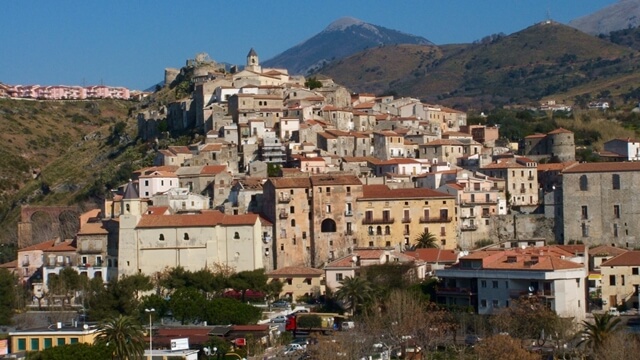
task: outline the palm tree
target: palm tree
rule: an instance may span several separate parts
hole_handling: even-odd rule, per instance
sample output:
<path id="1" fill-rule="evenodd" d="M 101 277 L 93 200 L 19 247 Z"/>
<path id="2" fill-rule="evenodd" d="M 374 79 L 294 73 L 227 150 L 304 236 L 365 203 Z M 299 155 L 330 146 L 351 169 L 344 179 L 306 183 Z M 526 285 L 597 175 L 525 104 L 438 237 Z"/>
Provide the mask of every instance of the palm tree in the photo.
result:
<path id="1" fill-rule="evenodd" d="M 349 310 L 355 314 L 358 310 L 361 307 L 368 302 L 373 299 L 374 291 L 370 283 L 365 279 L 358 277 L 347 277 L 340 282 L 342 286 L 336 291 L 335 295 L 337 299 L 342 301 L 347 304 L 347 310 Z"/>
<path id="2" fill-rule="evenodd" d="M 437 239 L 435 235 L 427 230 L 425 230 L 420 234 L 416 237 L 415 241 L 416 243 L 414 247 L 417 248 L 438 248 Z"/>
<path id="3" fill-rule="evenodd" d="M 94 341 L 94 344 L 106 345 L 112 352 L 113 358 L 119 360 L 125 360 L 142 359 L 144 352 L 146 343 L 143 334 L 142 327 L 132 317 L 120 315 L 118 317 L 110 319 L 101 324 L 97 335 Z"/>
<path id="4" fill-rule="evenodd" d="M 583 329 L 581 332 L 583 339 L 577 345 L 585 344 L 588 347 L 594 350 L 599 348 L 605 341 L 609 335 L 619 330 L 618 326 L 620 322 L 620 318 L 615 318 L 608 313 L 602 314 L 594 314 L 594 323 L 590 323 L 586 321 L 583 321 Z"/>

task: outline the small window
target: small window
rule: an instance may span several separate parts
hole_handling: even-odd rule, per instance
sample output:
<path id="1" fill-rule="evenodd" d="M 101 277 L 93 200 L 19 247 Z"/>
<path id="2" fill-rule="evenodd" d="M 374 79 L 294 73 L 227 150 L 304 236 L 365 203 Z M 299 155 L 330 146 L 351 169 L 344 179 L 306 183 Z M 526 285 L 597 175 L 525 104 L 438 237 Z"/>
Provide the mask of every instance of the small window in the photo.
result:
<path id="1" fill-rule="evenodd" d="M 184 241 L 185 240 L 189 240 L 189 234 L 185 232 L 183 236 Z"/>
<path id="2" fill-rule="evenodd" d="M 159 234 L 159 241 L 164 241 L 165 239 L 164 234 Z"/>
<path id="3" fill-rule="evenodd" d="M 18 338 L 17 343 L 17 350 L 22 351 L 26 351 L 26 338 Z"/>
<path id="4" fill-rule="evenodd" d="M 634 267 L 633 269 L 632 267 L 632 275 L 639 275 L 639 269 L 638 267 Z"/>
<path id="5" fill-rule="evenodd" d="M 480 301 L 480 305 L 482 308 L 486 308 L 487 306 L 487 300 L 483 299 Z"/>
<path id="6" fill-rule="evenodd" d="M 496 289 L 500 286 L 498 286 L 498 281 L 492 281 L 492 286 L 495 290 Z"/>
<path id="7" fill-rule="evenodd" d="M 482 288 L 486 288 L 487 287 L 487 283 L 486 280 L 481 280 L 481 286 Z"/>
<path id="8" fill-rule="evenodd" d="M 616 190 L 620 189 L 620 175 L 618 174 L 613 174 L 612 177 L 612 187 L 615 191 Z"/>
<path id="9" fill-rule="evenodd" d="M 235 232 L 234 235 L 234 239 L 240 239 L 240 237 L 239 232 Z"/>
<path id="10" fill-rule="evenodd" d="M 614 286 L 616 285 L 616 282 L 615 275 L 610 275 L 609 278 L 609 285 Z"/>
<path id="11" fill-rule="evenodd" d="M 341 273 L 337 273 L 336 276 L 336 281 L 342 281 L 343 279 L 343 274 Z"/>
<path id="12" fill-rule="evenodd" d="M 579 179 L 579 187 L 581 191 L 588 191 L 588 180 L 586 175 L 582 175 Z"/>

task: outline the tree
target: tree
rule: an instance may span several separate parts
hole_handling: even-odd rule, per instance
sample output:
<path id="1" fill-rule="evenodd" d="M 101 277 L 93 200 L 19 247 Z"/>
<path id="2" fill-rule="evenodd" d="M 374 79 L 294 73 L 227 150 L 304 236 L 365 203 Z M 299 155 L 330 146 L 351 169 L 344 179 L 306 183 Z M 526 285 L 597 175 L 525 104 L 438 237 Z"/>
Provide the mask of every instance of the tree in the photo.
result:
<path id="1" fill-rule="evenodd" d="M 475 348 L 474 351 L 478 356 L 478 360 L 490 360 L 494 359 L 515 360 L 539 360 L 540 356 L 532 353 L 523 348 L 521 342 L 506 335 L 495 335 L 481 341 Z"/>
<path id="2" fill-rule="evenodd" d="M 221 297 L 219 298 L 215 298 L 207 302 L 204 311 L 206 315 L 206 319 L 209 324 L 230 324 L 245 325 L 255 323 L 261 318 L 262 312 L 260 308 L 252 306 L 234 299 Z"/>
<path id="3" fill-rule="evenodd" d="M 264 270 L 265 269 L 258 269 L 254 270 L 242 271 L 238 273 L 232 275 L 229 279 L 229 285 L 234 289 L 241 292 L 241 301 L 244 302 L 246 301 L 245 295 L 247 290 L 262 291 L 266 291 L 268 288 L 267 284 L 268 278 Z"/>
<path id="4" fill-rule="evenodd" d="M 308 89 L 312 90 L 316 88 L 320 88 L 323 86 L 321 81 L 317 80 L 317 78 L 315 77 L 309 77 L 305 82 L 305 87 L 310 88 Z"/>
<path id="5" fill-rule="evenodd" d="M 594 314 L 594 322 L 591 323 L 586 320 L 582 322 L 583 329 L 581 332 L 583 339 L 578 345 L 583 345 L 592 350 L 598 350 L 604 343 L 610 335 L 618 331 L 618 326 L 620 323 L 620 318 L 614 317 L 608 313 L 602 314 Z"/>
<path id="6" fill-rule="evenodd" d="M 363 307 L 373 299 L 373 295 L 374 293 L 370 283 L 365 279 L 358 277 L 347 277 L 340 282 L 342 286 L 335 293 L 336 298 L 346 304 L 346 309 L 350 311 L 354 314 L 358 313 Z"/>
<path id="7" fill-rule="evenodd" d="M 427 229 L 420 234 L 416 237 L 415 242 L 416 242 L 415 247 L 416 248 L 438 248 L 437 239 L 433 233 L 430 233 Z"/>
<path id="8" fill-rule="evenodd" d="M 74 269 L 70 267 L 63 268 L 59 274 L 51 274 L 48 280 L 48 286 L 52 295 L 62 296 L 65 301 L 63 301 L 63 308 L 66 300 L 66 305 L 71 305 L 71 299 L 75 297 L 77 291 L 80 291 L 85 285 L 87 278 L 82 276 Z"/>
<path id="9" fill-rule="evenodd" d="M 5 268 L 0 268 L 0 325 L 7 325 L 11 324 L 11 321 L 14 310 L 16 295 L 17 279 L 15 275 Z"/>
<path id="10" fill-rule="evenodd" d="M 146 343 L 143 335 L 143 331 L 140 325 L 132 317 L 120 315 L 119 316 L 108 320 L 100 325 L 97 335 L 94 341 L 95 345 L 107 346 L 113 357 L 118 360 L 124 360 L 141 359 L 144 353 Z"/>
<path id="11" fill-rule="evenodd" d="M 200 320 L 202 313 L 202 309 L 206 306 L 206 301 L 203 295 L 195 288 L 180 288 L 172 294 L 169 302 L 169 306 L 175 318 L 180 321 L 182 325 L 188 322 L 196 322 Z"/>
<path id="12" fill-rule="evenodd" d="M 522 340 L 531 339 L 541 339 L 542 334 L 555 334 L 560 324 L 560 319 L 556 313 L 545 305 L 542 299 L 535 296 L 525 296 L 513 301 L 512 305 L 499 311 L 491 320 L 494 329 L 499 332 L 507 332 L 511 336 Z"/>

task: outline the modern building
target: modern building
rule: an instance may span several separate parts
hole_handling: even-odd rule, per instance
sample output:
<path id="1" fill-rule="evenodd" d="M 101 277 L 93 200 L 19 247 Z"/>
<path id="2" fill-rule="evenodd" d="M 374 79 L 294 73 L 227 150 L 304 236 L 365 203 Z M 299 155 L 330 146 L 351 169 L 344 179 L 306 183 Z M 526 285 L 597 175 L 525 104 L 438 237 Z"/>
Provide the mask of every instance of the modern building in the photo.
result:
<path id="1" fill-rule="evenodd" d="M 480 314 L 492 314 L 501 308 L 508 307 L 513 301 L 522 297 L 535 296 L 545 303 L 561 317 L 573 318 L 578 321 L 584 319 L 586 311 L 586 286 L 587 270 L 582 258 L 569 251 L 556 246 L 547 246 L 496 250 L 477 251 L 461 258 L 457 264 L 444 269 L 435 271 L 437 277 L 441 279 L 441 284 L 436 291 L 437 301 L 445 305 L 471 306 Z"/>
<path id="2" fill-rule="evenodd" d="M 25 330 L 16 330 L 9 333 L 11 347 L 10 354 L 13 354 L 30 351 L 41 351 L 52 347 L 80 343 L 92 344 L 97 334 L 98 330 L 96 326 L 92 326 L 75 324 L 70 326 L 61 322 L 59 322 L 46 328 L 40 328 Z"/>

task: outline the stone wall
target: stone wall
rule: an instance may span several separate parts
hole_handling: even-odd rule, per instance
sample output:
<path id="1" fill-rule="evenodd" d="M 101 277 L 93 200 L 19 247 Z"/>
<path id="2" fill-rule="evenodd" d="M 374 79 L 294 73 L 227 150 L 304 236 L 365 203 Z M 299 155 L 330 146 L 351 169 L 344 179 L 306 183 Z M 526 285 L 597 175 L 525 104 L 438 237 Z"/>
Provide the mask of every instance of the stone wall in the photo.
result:
<path id="1" fill-rule="evenodd" d="M 557 240 L 554 233 L 555 218 L 548 218 L 543 214 L 510 214 L 508 215 L 502 215 L 494 216 L 493 227 L 490 238 L 494 243 L 498 241 L 504 241 L 518 239 L 545 238 L 548 242 Z"/>

